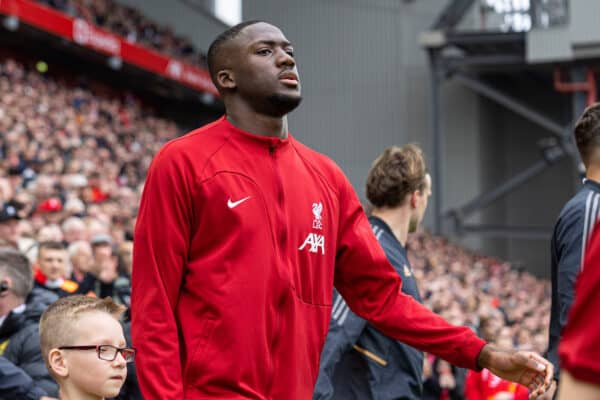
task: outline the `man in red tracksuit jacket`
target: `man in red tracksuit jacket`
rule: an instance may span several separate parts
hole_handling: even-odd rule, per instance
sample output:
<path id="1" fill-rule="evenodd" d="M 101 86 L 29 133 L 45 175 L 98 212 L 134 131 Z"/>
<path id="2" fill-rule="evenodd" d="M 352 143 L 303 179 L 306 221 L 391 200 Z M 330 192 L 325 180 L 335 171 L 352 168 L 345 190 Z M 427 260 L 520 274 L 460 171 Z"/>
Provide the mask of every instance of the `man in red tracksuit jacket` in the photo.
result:
<path id="1" fill-rule="evenodd" d="M 301 102 L 300 87 L 292 46 L 278 28 L 263 22 L 245 22 L 221 34 L 208 50 L 209 70 L 227 109 L 224 117 L 163 146 L 150 167 L 140 207 L 135 233 L 132 305 L 132 337 L 138 352 L 136 363 L 140 384 L 146 399 L 167 400 L 223 399 L 310 400 L 319 369 L 319 357 L 328 329 L 334 284 L 352 310 L 389 336 L 446 359 L 455 364 L 474 369 L 484 367 L 505 378 L 520 381 L 538 394 L 548 388 L 553 366 L 537 355 L 499 350 L 481 341 L 467 327 L 453 327 L 401 291 L 401 280 L 390 265 L 374 236 L 358 199 L 346 177 L 331 160 L 299 143 L 288 133 L 286 115 Z"/>
<path id="2" fill-rule="evenodd" d="M 465 383 L 465 400 L 528 400 L 528 392 L 526 388 L 513 382 L 506 381 L 496 376 L 486 369 L 479 371 L 469 371 Z"/>
<path id="3" fill-rule="evenodd" d="M 564 330 L 559 349 L 561 367 L 564 372 L 559 387 L 559 400 L 595 400 L 600 399 L 600 324 L 598 318 L 598 311 L 600 307 L 600 297 L 597 293 L 600 289 L 600 223 L 597 223 L 591 237 L 585 253 L 584 264 L 575 284 L 575 297 L 573 305 L 570 311 L 567 324 Z M 600 121 L 595 121 L 597 126 Z"/>

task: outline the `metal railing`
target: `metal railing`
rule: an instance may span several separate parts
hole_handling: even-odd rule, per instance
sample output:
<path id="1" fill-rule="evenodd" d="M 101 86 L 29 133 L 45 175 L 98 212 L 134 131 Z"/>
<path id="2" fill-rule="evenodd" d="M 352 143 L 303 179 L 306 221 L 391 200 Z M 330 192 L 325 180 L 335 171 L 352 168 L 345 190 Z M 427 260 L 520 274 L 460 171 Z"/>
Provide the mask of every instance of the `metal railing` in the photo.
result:
<path id="1" fill-rule="evenodd" d="M 568 21 L 569 0 L 479 0 L 479 9 L 481 25 L 480 29 L 487 30 L 499 30 L 509 32 L 519 32 L 528 31 L 533 28 L 540 29 L 550 28 L 566 24 Z"/>

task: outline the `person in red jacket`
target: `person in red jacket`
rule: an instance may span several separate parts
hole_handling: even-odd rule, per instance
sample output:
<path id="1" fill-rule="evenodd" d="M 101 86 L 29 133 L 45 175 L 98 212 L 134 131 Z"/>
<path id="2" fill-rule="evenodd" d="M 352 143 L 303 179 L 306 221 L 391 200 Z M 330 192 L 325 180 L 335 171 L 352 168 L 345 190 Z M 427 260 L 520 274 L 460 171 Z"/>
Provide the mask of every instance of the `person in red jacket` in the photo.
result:
<path id="1" fill-rule="evenodd" d="M 575 286 L 575 299 L 568 318 L 559 347 L 560 364 L 563 371 L 559 391 L 558 400 L 595 400 L 600 399 L 600 323 L 598 319 L 598 311 L 600 307 L 600 297 L 597 293 L 600 289 L 600 224 L 596 224 L 585 254 L 583 268 L 578 277 Z"/>
<path id="2" fill-rule="evenodd" d="M 319 358 L 330 320 L 334 284 L 354 312 L 391 337 L 470 369 L 488 368 L 497 375 L 523 383 L 537 396 L 549 386 L 553 370 L 550 364 L 536 354 L 499 350 L 476 337 L 468 328 L 452 326 L 401 291 L 401 281 L 376 240 L 352 186 L 337 165 L 328 158 L 301 144 L 288 132 L 286 115 L 301 102 L 300 82 L 292 45 L 277 26 L 255 21 L 238 24 L 220 35 L 209 48 L 208 60 L 211 76 L 225 104 L 226 116 L 165 145 L 154 158 L 148 173 L 135 230 L 132 287 L 132 338 L 138 350 L 137 370 L 144 397 L 150 400 L 240 399 L 299 400 L 310 399 L 319 369 Z"/>
<path id="3" fill-rule="evenodd" d="M 527 400 L 529 396 L 527 388 L 521 385 L 503 379 L 495 375 L 487 369 L 479 371 L 468 371 L 465 383 L 465 396 L 466 400 Z M 508 328 L 504 327 L 500 327 L 489 332 L 489 337 L 483 336 L 501 348 L 508 348 L 512 347 L 512 334 Z"/>
<path id="4" fill-rule="evenodd" d="M 500 378 L 496 376 L 486 369 L 480 371 L 468 371 L 467 378 L 465 384 L 465 396 L 466 400 L 527 400 L 529 397 L 528 389 L 523 386 L 517 384 Z"/>

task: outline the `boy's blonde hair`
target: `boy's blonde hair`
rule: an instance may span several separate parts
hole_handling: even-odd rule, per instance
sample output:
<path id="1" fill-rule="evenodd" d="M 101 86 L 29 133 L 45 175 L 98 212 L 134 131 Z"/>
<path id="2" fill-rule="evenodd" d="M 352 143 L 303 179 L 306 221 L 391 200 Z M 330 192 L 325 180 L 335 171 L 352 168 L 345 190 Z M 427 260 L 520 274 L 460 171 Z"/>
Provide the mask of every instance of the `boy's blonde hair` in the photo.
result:
<path id="1" fill-rule="evenodd" d="M 51 374 L 52 370 L 49 365 L 48 358 L 50 350 L 63 346 L 71 345 L 76 339 L 76 333 L 73 326 L 82 314 L 90 312 L 104 312 L 112 316 L 118 320 L 125 310 L 125 307 L 116 303 L 109 297 L 102 299 L 95 298 L 82 295 L 74 295 L 61 298 L 49 306 L 42 315 L 39 326 L 40 342 L 43 358 Z"/>

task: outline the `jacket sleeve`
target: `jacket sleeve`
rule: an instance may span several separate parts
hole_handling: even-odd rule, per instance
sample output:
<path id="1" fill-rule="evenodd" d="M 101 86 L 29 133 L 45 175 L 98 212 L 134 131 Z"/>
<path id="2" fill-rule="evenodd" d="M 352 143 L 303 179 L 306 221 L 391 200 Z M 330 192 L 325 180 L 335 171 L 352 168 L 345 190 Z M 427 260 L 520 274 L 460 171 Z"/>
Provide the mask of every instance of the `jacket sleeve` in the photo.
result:
<path id="1" fill-rule="evenodd" d="M 477 358 L 485 343 L 474 334 L 469 328 L 453 326 L 418 302 L 401 291 L 401 279 L 390 264 L 373 233 L 357 197 L 349 182 L 344 177 L 338 193 L 340 199 L 339 226 L 334 284 L 354 312 L 370 322 L 384 334 L 418 349 L 438 356 L 455 365 L 472 369 L 478 369 Z"/>
<path id="2" fill-rule="evenodd" d="M 45 391 L 40 388 L 35 386 L 33 381 L 29 375 L 6 358 L 0 356 L 0 398 L 7 400 L 38 400 L 40 397 L 48 395 Z"/>
<path id="3" fill-rule="evenodd" d="M 175 311 L 187 258 L 190 237 L 191 201 L 190 179 L 185 174 L 189 167 L 182 158 L 166 154 L 168 144 L 155 158 L 149 170 L 142 197 L 134 235 L 134 241 L 131 308 L 132 322 L 131 328 L 133 345 L 137 348 L 136 369 L 141 390 L 146 399 L 179 400 L 184 399 L 180 347 Z"/>
<path id="4" fill-rule="evenodd" d="M 314 400 L 321 400 L 332 399 L 334 395 L 333 377 L 337 366 L 343 354 L 350 349 L 352 345 L 356 343 L 363 330 L 366 325 L 366 321 L 355 314 L 350 310 L 341 295 L 337 292 L 335 292 L 329 331 L 321 355 L 319 374 L 315 387 L 314 396 Z"/>
<path id="5" fill-rule="evenodd" d="M 566 326 L 568 314 L 574 299 L 574 293 L 575 281 L 581 268 L 584 230 L 584 213 L 580 212 L 576 214 L 569 214 L 563 217 L 559 222 L 553 239 L 554 255 L 556 262 L 556 273 L 553 301 L 558 301 L 558 307 L 552 307 L 558 310 L 559 315 L 552 315 L 551 318 L 559 321 L 558 325 L 552 324 L 549 338 L 548 359 L 554 364 L 554 378 L 558 380 L 560 372 L 558 356 L 558 348 L 562 329 Z M 592 227 L 588 228 L 591 232 Z"/>
<path id="6" fill-rule="evenodd" d="M 6 349 L 3 355 L 7 359 L 12 362 L 25 372 L 33 381 L 33 385 L 46 393 L 50 396 L 58 397 L 58 386 L 49 373 L 47 369 L 41 353 L 38 326 L 37 324 L 31 324 L 26 326 L 11 338 L 11 343 Z"/>

